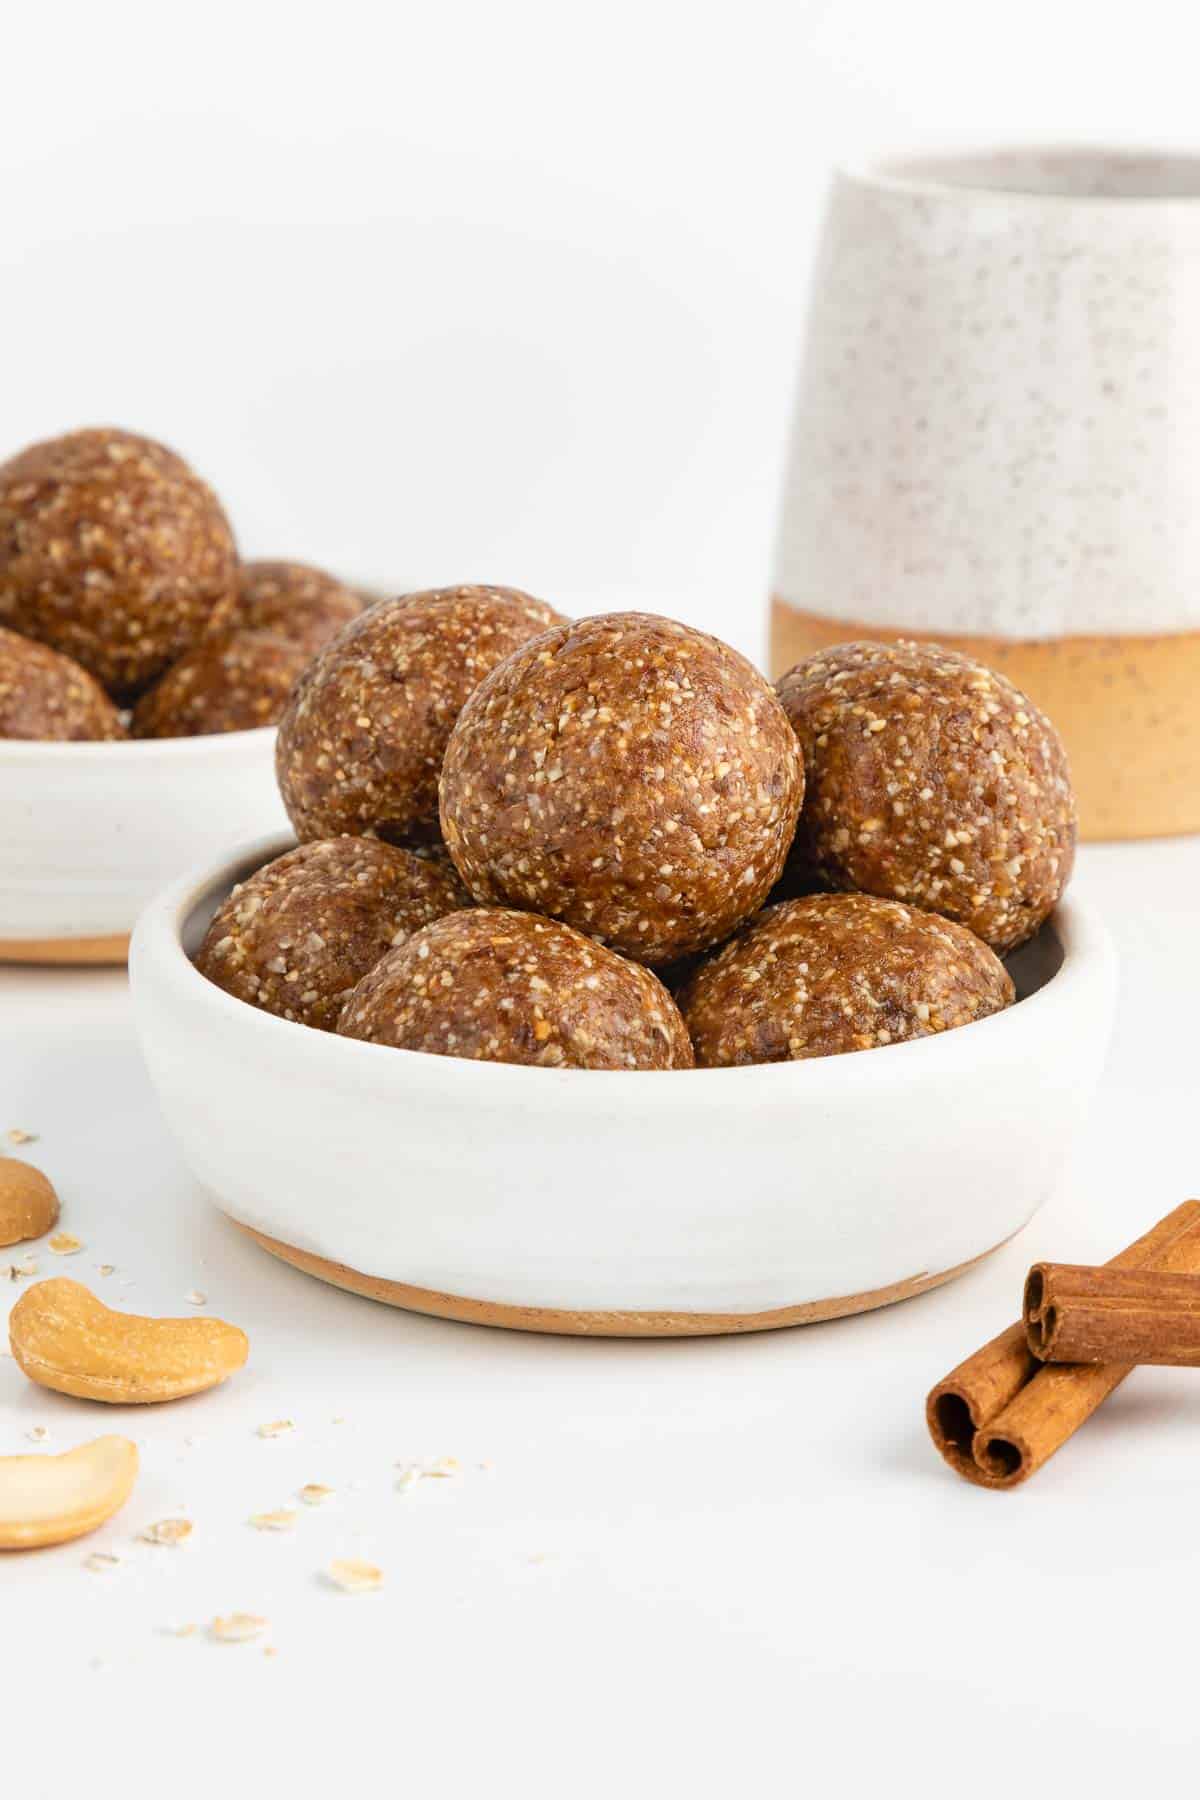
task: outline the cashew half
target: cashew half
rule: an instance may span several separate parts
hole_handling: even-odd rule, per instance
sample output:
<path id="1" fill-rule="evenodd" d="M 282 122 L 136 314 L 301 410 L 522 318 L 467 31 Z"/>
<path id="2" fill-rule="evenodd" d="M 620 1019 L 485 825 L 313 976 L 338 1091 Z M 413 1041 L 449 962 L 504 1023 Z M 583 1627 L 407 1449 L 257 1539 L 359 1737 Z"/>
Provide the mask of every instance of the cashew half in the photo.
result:
<path id="1" fill-rule="evenodd" d="M 43 1173 L 32 1165 L 14 1157 L 2 1156 L 0 1160 L 0 1247 L 42 1236 L 52 1228 L 59 1216 L 59 1204 L 54 1187 Z"/>
<path id="2" fill-rule="evenodd" d="M 60 1455 L 25 1455 L 0 1458 L 0 1549 L 31 1548 L 63 1543 L 91 1532 L 113 1515 L 130 1496 L 138 1471 L 138 1452 L 133 1442 L 119 1436 L 105 1436 Z"/>
<path id="3" fill-rule="evenodd" d="M 246 1362 L 249 1346 L 247 1336 L 235 1326 L 210 1318 L 154 1319 L 112 1311 L 80 1284 L 66 1277 L 39 1282 L 25 1292 L 10 1313 L 9 1330 L 12 1356 L 31 1381 L 69 1395 L 116 1404 L 160 1402 L 187 1396 L 218 1385 Z"/>

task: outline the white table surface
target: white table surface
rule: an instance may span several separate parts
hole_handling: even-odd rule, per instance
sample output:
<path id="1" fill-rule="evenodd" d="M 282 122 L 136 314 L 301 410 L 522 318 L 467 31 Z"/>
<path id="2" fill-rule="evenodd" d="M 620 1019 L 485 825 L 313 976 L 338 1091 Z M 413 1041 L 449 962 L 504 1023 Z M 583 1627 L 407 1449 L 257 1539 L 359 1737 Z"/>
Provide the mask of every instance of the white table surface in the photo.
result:
<path id="1" fill-rule="evenodd" d="M 927 1795 L 1040 1790 L 1086 1772 L 1094 1794 L 1158 1776 L 1175 1793 L 1200 1731 L 1191 1625 L 1200 1597 L 1200 1372 L 1142 1370 L 1025 1490 L 997 1496 L 962 1485 L 938 1461 L 924 1433 L 923 1395 L 934 1380 L 1014 1315 L 1024 1269 L 1033 1258 L 1101 1259 L 1200 1186 L 1196 1091 L 1200 840 L 1085 851 L 1077 881 L 1105 911 L 1122 955 L 1122 992 L 1113 1050 L 1087 1134 L 1057 1197 L 1014 1243 L 953 1286 L 860 1319 L 753 1337 L 645 1344 L 532 1337 L 413 1317 L 338 1293 L 276 1263 L 243 1240 L 195 1191 L 158 1116 L 135 1044 L 123 973 L 0 971 L 0 1124 L 39 1134 L 25 1150 L 60 1186 L 64 1224 L 86 1244 L 71 1260 L 39 1252 L 40 1273 L 71 1273 L 119 1308 L 184 1314 L 192 1288 L 252 1336 L 250 1366 L 223 1389 L 173 1406 L 105 1409 L 40 1391 L 0 1359 L 0 1453 L 22 1452 L 39 1425 L 57 1450 L 112 1429 L 137 1439 L 143 1472 L 124 1512 L 85 1542 L 0 1560 L 0 1778 L 13 1796 L 113 1795 L 320 1795 L 352 1779 L 383 1793 L 660 1796 L 869 1791 L 917 1774 Z M 165 1629 L 241 1609 L 270 1619 L 264 1642 L 232 1647 Z M 287 1504 L 304 1482 L 329 1483 L 337 1494 L 280 1537 L 250 1529 L 247 1515 Z M 351 1596 L 327 1588 L 320 1572 L 335 1555 L 365 1555 L 386 1570 L 383 1591 Z M 454 1455 L 462 1473 L 397 1492 L 397 1463 Z M 171 1515 L 194 1520 L 192 1541 L 174 1551 L 136 1541 L 145 1525 Z M 84 1568 L 95 1549 L 121 1557 L 108 1575 Z M 257 1425 L 291 1417 L 293 1433 L 263 1441 Z M 3 1284 L 2 1307 L 27 1285 Z"/>

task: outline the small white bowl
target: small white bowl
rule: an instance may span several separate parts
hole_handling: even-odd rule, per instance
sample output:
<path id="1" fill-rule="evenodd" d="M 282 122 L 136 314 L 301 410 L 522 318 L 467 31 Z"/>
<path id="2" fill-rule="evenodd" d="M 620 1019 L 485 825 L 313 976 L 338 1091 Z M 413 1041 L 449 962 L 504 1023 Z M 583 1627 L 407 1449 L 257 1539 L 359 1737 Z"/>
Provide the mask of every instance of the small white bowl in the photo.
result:
<path id="1" fill-rule="evenodd" d="M 180 739 L 75 743 L 0 739 L 0 961 L 112 963 L 125 961 L 130 931 L 142 906 L 179 870 L 237 841 L 287 826 L 274 775 L 274 726 Z"/>
<path id="2" fill-rule="evenodd" d="M 189 962 L 214 908 L 234 884 L 290 845 L 268 839 L 172 884 L 140 918 L 129 963 L 140 1042 L 165 1113 L 192 1171 L 222 1209 L 278 1255 L 330 1281 L 415 1310 L 533 1329 L 641 1336 L 756 1329 L 865 1310 L 944 1281 L 1018 1231 L 1052 1191 L 1100 1071 L 1111 1024 L 1116 966 L 1107 933 L 1087 907 L 1071 900 L 1011 965 L 1024 999 L 1004 1013 L 933 1038 L 840 1057 L 737 1069 L 643 1073 L 539 1069 L 411 1053 L 318 1032 L 255 1010 L 207 982 Z"/>

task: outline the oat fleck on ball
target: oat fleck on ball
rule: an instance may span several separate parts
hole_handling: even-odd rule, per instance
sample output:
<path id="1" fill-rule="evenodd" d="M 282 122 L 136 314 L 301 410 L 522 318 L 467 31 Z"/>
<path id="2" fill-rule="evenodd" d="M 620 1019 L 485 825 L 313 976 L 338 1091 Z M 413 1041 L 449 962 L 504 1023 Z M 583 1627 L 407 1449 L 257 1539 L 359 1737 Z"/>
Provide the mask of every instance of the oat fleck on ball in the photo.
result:
<path id="1" fill-rule="evenodd" d="M 677 999 L 693 1040 L 698 1065 L 711 1067 L 789 1061 L 865 1050 L 940 1033 L 1002 1010 L 1014 1000 L 1013 982 L 993 951 L 961 925 L 904 904 L 860 894 L 824 894 L 771 906 L 695 973 Z"/>
<path id="2" fill-rule="evenodd" d="M 215 734 L 274 725 L 282 713 L 296 681 L 310 659 L 305 646 L 272 633 L 246 630 L 214 634 L 183 657 L 140 699 L 132 714 L 132 733 L 138 738 L 163 738 Z"/>
<path id="3" fill-rule="evenodd" d="M 522 912 L 478 908 L 439 919 L 390 953 L 361 981 L 347 1003 L 338 1028 L 343 1035 L 411 1050 L 478 1060 L 597 1070 L 658 1070 L 693 1067 L 691 1043 L 673 1000 L 652 972 L 628 961 L 561 923 Z"/>
<path id="4" fill-rule="evenodd" d="M 277 1016 L 332 1031 L 345 1000 L 360 978 L 388 952 L 431 921 L 470 902 L 456 878 L 398 848 L 367 839 L 343 838 L 307 843 L 269 863 L 236 887 L 215 914 L 194 962 L 201 973 L 231 995 Z"/>
<path id="5" fill-rule="evenodd" d="M 659 967 L 719 942 L 760 906 L 781 872 L 794 832 L 805 780 L 797 740 L 770 686 L 744 658 L 716 639 L 656 615 L 606 614 L 562 627 L 512 657 L 481 686 L 465 707 L 447 748 L 441 787 L 443 835 L 463 878 L 480 903 L 514 905 L 558 917 L 639 961 Z"/>
<path id="6" fill-rule="evenodd" d="M 68 657 L 13 632 L 0 628 L 0 739 L 49 740 L 117 740 L 127 735 L 116 707 L 90 674 Z"/>
<path id="7" fill-rule="evenodd" d="M 237 596 L 229 624 L 231 628 L 270 632 L 304 645 L 311 657 L 365 608 L 361 595 L 322 571 L 304 564 L 281 561 L 259 560 L 242 563 L 239 570 Z"/>
<path id="8" fill-rule="evenodd" d="M 117 429 L 83 430 L 33 445 L 0 466 L 0 622 L 74 657 L 119 701 L 132 700 L 204 633 L 229 615 L 235 598 L 237 559 L 231 528 L 215 496 L 183 460 L 161 444 Z"/>
<path id="9" fill-rule="evenodd" d="M 276 768 L 285 805 L 299 838 L 368 833 L 396 843 L 438 841 L 437 784 L 447 739 L 464 702 L 487 673 L 508 654 L 561 619 L 550 607 L 515 589 L 465 586 L 411 594 L 376 603 L 328 644 L 306 672 L 281 723 Z"/>
<path id="10" fill-rule="evenodd" d="M 793 851 L 797 880 L 813 874 L 822 886 L 904 900 L 955 919 L 1003 953 L 1032 936 L 1066 888 L 1074 860 L 1076 812 L 1064 747 L 1050 721 L 1004 677 L 964 656 L 932 644 L 859 642 L 834 648 L 804 660 L 781 679 L 778 692 L 803 748 L 809 788 Z"/>

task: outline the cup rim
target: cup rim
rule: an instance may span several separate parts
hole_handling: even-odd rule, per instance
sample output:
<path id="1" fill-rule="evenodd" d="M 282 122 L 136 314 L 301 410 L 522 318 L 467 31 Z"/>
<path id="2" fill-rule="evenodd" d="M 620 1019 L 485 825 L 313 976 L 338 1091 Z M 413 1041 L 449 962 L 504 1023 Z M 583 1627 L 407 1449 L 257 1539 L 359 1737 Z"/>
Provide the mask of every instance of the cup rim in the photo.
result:
<path id="1" fill-rule="evenodd" d="M 1160 142 L 1038 139 L 1027 141 L 954 139 L 918 140 L 907 146 L 887 148 L 839 159 L 834 166 L 835 177 L 859 186 L 897 194 L 983 204 L 1055 209 L 1076 208 L 1114 212 L 1133 212 L 1155 209 L 1194 213 L 1200 210 L 1200 148 Z M 1015 166 L 1049 160 L 1083 163 L 1135 164 L 1153 161 L 1189 168 L 1195 181 L 1193 192 L 1089 193 L 1058 189 L 982 183 L 978 180 L 950 178 L 951 169 L 1008 159 Z"/>

